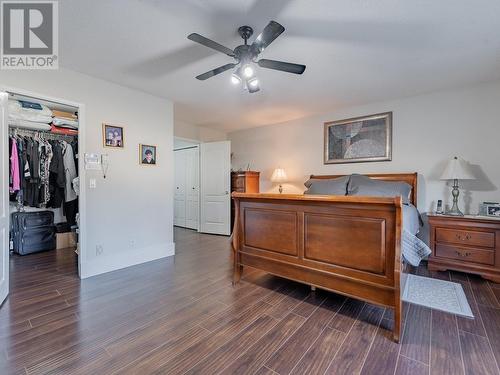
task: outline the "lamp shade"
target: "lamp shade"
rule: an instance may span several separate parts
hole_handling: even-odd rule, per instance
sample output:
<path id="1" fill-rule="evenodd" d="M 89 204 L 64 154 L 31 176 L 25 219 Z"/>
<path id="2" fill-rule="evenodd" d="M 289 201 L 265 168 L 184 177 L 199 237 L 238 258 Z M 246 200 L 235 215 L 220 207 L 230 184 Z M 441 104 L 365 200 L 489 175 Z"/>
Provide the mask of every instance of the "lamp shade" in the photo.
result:
<path id="1" fill-rule="evenodd" d="M 442 180 L 468 180 L 475 179 L 474 175 L 471 172 L 467 164 L 463 159 L 457 157 L 453 157 L 447 164 L 445 169 L 442 174 L 440 178 Z"/>
<path id="2" fill-rule="evenodd" d="M 287 176 L 285 170 L 281 168 L 276 168 L 273 172 L 272 176 L 271 177 L 271 181 L 277 183 L 282 183 L 287 181 Z"/>

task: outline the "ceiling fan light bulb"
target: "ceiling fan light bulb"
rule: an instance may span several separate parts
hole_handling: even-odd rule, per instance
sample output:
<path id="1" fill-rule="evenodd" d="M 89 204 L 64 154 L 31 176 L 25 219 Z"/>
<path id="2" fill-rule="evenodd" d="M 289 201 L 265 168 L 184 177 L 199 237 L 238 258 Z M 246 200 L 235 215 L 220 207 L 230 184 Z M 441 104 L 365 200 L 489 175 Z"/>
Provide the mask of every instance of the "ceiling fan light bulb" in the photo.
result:
<path id="1" fill-rule="evenodd" d="M 259 83 L 259 80 L 255 77 L 253 78 L 249 80 L 248 79 L 248 84 L 252 87 L 258 87 Z"/>
<path id="2" fill-rule="evenodd" d="M 247 65 L 243 67 L 243 73 L 246 78 L 249 78 L 253 76 L 254 72 L 253 66 Z"/>
<path id="3" fill-rule="evenodd" d="M 241 84 L 241 78 L 237 75 L 233 73 L 231 77 L 231 83 L 235 85 L 239 84 L 240 82 Z"/>
<path id="4" fill-rule="evenodd" d="M 257 85 L 255 86 L 248 86 L 248 92 L 251 93 L 255 93 L 259 91 L 260 91 L 260 87 Z"/>

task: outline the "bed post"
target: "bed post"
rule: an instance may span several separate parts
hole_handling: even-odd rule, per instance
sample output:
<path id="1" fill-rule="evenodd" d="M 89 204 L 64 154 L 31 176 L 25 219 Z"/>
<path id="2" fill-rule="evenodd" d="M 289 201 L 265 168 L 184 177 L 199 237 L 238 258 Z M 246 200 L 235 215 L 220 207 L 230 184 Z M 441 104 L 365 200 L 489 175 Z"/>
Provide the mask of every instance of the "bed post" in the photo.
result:
<path id="1" fill-rule="evenodd" d="M 401 233 L 402 229 L 402 201 L 401 197 L 395 198 L 396 213 L 395 228 L 396 232 L 395 239 L 395 247 L 394 282 L 394 320 L 393 337 L 395 342 L 399 343 L 401 335 L 402 315 L 401 286 L 401 270 L 402 266 L 401 261 L 401 245 L 402 237 Z"/>
<path id="2" fill-rule="evenodd" d="M 243 267 L 240 263 L 239 248 L 239 230 L 240 222 L 239 224 L 240 218 L 240 202 L 238 198 L 233 198 L 235 206 L 235 217 L 232 235 L 232 244 L 234 264 L 233 267 L 233 286 L 239 282 L 241 278 Z"/>

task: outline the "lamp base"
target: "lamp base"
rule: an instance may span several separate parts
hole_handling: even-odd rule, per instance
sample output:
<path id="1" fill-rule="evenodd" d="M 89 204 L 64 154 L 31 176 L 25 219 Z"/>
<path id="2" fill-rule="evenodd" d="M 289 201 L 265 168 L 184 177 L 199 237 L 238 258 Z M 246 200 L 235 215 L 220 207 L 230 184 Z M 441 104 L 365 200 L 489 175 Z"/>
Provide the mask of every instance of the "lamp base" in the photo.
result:
<path id="1" fill-rule="evenodd" d="M 282 194 L 283 190 L 283 188 L 281 184 L 279 186 L 279 193 Z"/>
<path id="2" fill-rule="evenodd" d="M 464 215 L 458 208 L 455 210 L 451 209 L 451 210 L 445 212 L 446 215 L 453 216 L 464 216 Z"/>
<path id="3" fill-rule="evenodd" d="M 464 215 L 460 210 L 458 206 L 459 188 L 458 183 L 458 179 L 455 179 L 454 182 L 453 188 L 452 190 L 453 204 L 450 210 L 446 212 L 446 215 L 457 216 L 464 216 Z"/>

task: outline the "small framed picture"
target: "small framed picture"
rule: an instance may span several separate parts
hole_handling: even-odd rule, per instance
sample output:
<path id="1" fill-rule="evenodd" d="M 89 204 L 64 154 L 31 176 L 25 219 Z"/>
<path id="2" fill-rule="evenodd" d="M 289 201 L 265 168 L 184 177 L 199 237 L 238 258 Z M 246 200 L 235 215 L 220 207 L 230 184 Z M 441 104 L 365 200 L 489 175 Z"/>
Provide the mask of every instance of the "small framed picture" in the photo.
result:
<path id="1" fill-rule="evenodd" d="M 124 148 L 124 134 L 123 127 L 103 123 L 102 125 L 103 139 L 103 143 L 104 147 L 120 148 Z"/>
<path id="2" fill-rule="evenodd" d="M 500 205 L 496 204 L 494 205 L 486 205 L 486 212 L 487 216 L 499 217 L 500 219 Z"/>
<path id="3" fill-rule="evenodd" d="M 140 144 L 139 147 L 139 161 L 141 165 L 156 165 L 156 158 L 157 156 L 156 151 L 156 147 L 157 146 Z"/>

